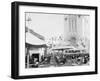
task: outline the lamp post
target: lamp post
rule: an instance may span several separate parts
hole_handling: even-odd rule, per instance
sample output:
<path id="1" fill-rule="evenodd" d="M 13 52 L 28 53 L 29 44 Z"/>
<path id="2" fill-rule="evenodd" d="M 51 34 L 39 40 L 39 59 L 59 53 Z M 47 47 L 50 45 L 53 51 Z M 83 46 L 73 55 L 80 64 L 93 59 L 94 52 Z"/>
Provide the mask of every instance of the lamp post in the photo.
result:
<path id="1" fill-rule="evenodd" d="M 26 23 L 28 23 L 27 27 L 30 27 L 30 23 L 32 20 L 29 16 L 26 20 Z M 27 30 L 26 30 L 27 32 L 29 31 Z"/>

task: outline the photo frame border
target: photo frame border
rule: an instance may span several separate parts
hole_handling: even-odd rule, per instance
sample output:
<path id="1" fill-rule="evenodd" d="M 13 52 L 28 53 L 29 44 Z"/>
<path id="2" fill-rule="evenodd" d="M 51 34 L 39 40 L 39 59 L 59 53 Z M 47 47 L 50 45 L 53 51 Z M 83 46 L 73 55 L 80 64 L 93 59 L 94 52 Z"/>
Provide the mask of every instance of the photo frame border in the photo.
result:
<path id="1" fill-rule="evenodd" d="M 98 18 L 97 20 L 98 16 L 97 17 L 98 13 L 98 8 L 95 6 L 91 6 L 71 5 L 59 4 L 39 3 L 31 2 L 33 3 L 29 2 L 20 2 L 14 1 L 16 2 L 12 2 L 11 5 L 11 78 L 16 79 L 22 79 L 33 78 L 37 78 L 50 77 L 54 77 L 67 76 L 82 75 L 97 74 L 98 72 L 98 33 L 97 35 L 98 31 L 98 26 L 97 28 L 98 24 L 97 26 L 98 22 Z M 19 36 L 19 6 L 22 6 L 20 5 L 27 6 L 33 6 L 48 7 L 63 8 L 69 8 L 78 9 L 82 9 L 95 10 L 95 71 L 83 72 L 67 73 L 51 74 L 35 75 L 29 75 L 23 76 L 19 76 L 19 39 L 20 41 Z"/>

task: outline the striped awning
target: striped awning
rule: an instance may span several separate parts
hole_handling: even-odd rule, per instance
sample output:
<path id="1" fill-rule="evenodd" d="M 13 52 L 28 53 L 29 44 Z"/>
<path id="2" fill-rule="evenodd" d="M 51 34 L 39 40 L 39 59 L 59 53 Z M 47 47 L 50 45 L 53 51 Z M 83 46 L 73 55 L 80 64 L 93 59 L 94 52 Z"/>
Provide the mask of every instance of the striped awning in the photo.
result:
<path id="1" fill-rule="evenodd" d="M 40 39 L 34 35 L 28 32 L 26 34 L 26 41 L 25 39 L 26 43 L 26 46 L 30 46 L 39 47 L 45 47 L 46 45 L 45 41 Z"/>

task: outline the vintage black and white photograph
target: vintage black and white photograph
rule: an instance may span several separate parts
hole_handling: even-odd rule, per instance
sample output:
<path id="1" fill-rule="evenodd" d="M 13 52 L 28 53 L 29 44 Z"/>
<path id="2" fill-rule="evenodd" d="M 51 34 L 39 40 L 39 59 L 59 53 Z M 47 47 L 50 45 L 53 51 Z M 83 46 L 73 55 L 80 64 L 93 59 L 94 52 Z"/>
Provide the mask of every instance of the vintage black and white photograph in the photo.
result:
<path id="1" fill-rule="evenodd" d="M 62 76 L 82 75 L 91 74 L 97 74 L 97 7 L 93 6 L 70 5 L 56 4 L 40 3 L 14 2 L 12 4 L 12 58 L 12 69 L 11 73 L 12 78 L 16 79 L 33 78 L 49 77 Z"/>
<path id="2" fill-rule="evenodd" d="M 42 68 L 57 67 L 80 66 L 89 66 L 90 64 L 90 16 L 85 14 L 56 14 L 46 13 L 42 13 L 26 12 L 25 15 L 25 68 Z"/>

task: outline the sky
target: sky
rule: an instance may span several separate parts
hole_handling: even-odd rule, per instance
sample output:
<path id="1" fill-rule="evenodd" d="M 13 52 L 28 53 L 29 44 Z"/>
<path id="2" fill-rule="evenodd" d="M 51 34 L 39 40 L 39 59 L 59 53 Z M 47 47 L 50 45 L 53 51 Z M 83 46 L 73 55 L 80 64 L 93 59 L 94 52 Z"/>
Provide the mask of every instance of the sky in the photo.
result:
<path id="1" fill-rule="evenodd" d="M 37 33 L 38 33 L 48 39 L 48 38 L 61 36 L 64 35 L 64 21 L 65 23 L 64 19 L 64 15 L 62 14 L 63 15 L 59 14 L 52 14 L 42 13 L 30 12 L 32 13 L 26 12 L 28 13 L 25 13 L 26 20 L 29 18 L 31 18 L 31 21 L 27 22 L 29 21 L 26 21 L 26 26 L 31 29 L 35 31 Z M 87 19 L 89 22 L 89 17 L 85 17 L 87 16 L 83 17 L 85 18 L 85 23 L 83 23 L 84 33 L 86 37 L 87 35 L 88 39 L 90 35 L 89 29 L 90 30 L 89 24 L 87 24 Z"/>
<path id="2" fill-rule="evenodd" d="M 31 21 L 29 22 L 26 21 L 26 25 L 27 27 L 32 29 L 36 32 L 42 35 L 47 38 L 48 38 L 52 36 L 59 36 L 63 34 L 64 32 L 64 15 L 54 14 L 50 14 L 36 13 L 26 13 L 26 20 L 30 17 L 31 19 Z"/>

